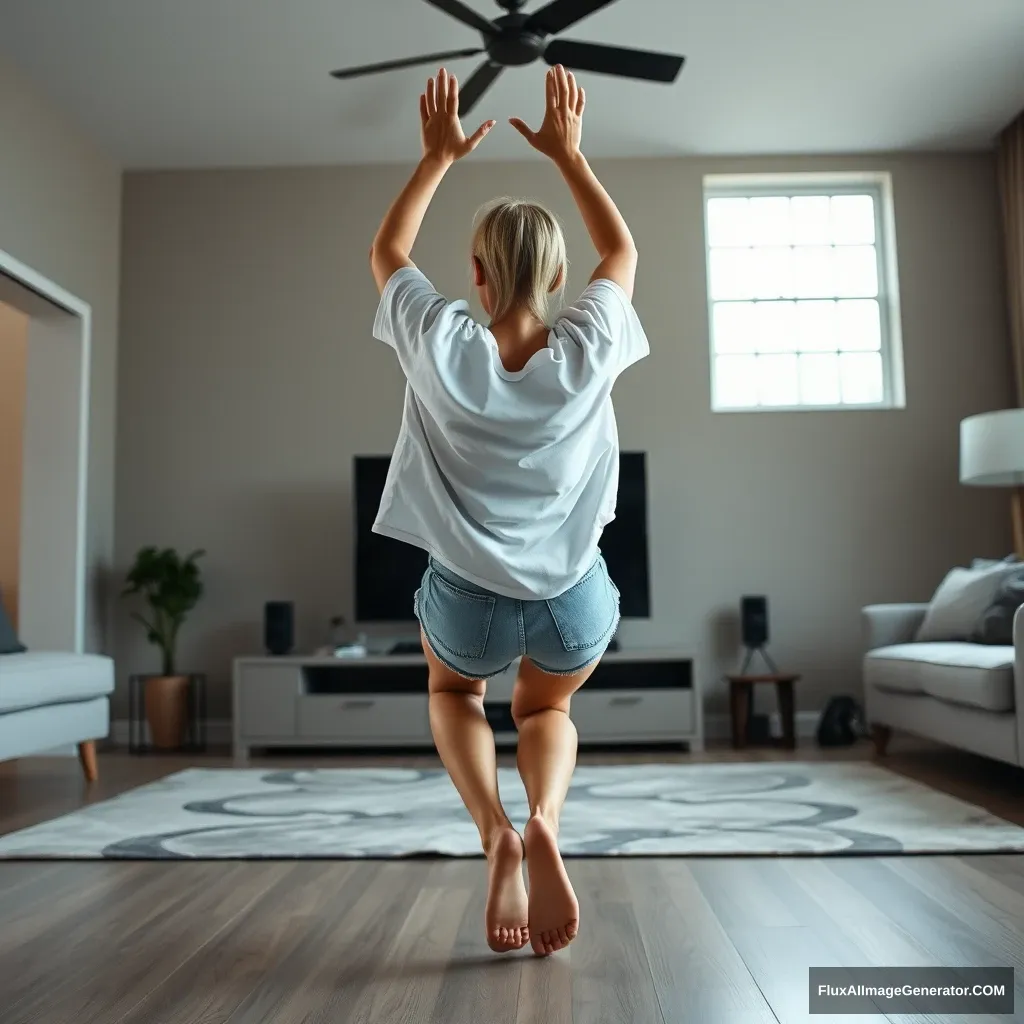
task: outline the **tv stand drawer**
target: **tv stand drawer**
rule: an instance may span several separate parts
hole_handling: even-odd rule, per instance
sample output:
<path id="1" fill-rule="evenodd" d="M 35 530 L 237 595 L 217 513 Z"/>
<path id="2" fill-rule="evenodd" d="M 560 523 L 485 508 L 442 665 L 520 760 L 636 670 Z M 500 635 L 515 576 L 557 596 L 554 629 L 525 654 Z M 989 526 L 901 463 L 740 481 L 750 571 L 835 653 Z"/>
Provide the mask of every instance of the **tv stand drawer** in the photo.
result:
<path id="1" fill-rule="evenodd" d="M 299 738 L 307 739 L 323 739 L 326 743 L 330 741 L 359 742 L 371 745 L 376 742 L 399 740 L 421 740 L 430 737 L 428 702 L 426 695 L 419 696 L 354 694 L 350 695 L 321 695 L 303 696 L 298 699 L 297 720 Z"/>
<path id="2" fill-rule="evenodd" d="M 658 690 L 586 691 L 586 686 L 572 697 L 570 714 L 582 741 L 616 741 L 654 739 L 672 740 L 692 733 L 694 723 L 692 690 Z"/>

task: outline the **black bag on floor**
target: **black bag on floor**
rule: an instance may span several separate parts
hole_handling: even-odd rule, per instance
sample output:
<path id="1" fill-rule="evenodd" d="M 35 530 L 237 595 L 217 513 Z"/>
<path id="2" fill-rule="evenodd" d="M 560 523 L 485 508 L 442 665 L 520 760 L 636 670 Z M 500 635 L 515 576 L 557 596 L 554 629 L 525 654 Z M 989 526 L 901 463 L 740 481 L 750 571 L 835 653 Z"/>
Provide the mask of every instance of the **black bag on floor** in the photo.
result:
<path id="1" fill-rule="evenodd" d="M 863 719 L 861 708 L 853 698 L 845 696 L 831 698 L 822 713 L 817 730 L 817 741 L 821 747 L 835 747 L 852 745 L 863 733 Z"/>

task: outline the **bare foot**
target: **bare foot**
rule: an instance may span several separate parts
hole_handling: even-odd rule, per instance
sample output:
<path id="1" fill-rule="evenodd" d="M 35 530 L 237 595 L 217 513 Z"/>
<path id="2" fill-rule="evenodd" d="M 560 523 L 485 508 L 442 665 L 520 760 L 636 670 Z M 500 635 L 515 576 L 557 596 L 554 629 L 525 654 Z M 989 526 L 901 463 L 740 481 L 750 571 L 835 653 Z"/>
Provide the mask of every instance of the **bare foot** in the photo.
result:
<path id="1" fill-rule="evenodd" d="M 523 843 L 518 833 L 509 826 L 493 834 L 486 848 L 488 867 L 488 894 L 485 913 L 485 926 L 488 945 L 494 952 L 505 952 L 522 948 L 529 939 L 527 895 L 522 875 Z"/>
<path id="2" fill-rule="evenodd" d="M 576 937 L 579 923 L 579 906 L 559 852 L 555 833 L 542 818 L 535 816 L 528 821 L 524 833 L 524 839 L 529 877 L 529 923 L 530 939 L 534 954 L 546 956 L 566 946 Z"/>

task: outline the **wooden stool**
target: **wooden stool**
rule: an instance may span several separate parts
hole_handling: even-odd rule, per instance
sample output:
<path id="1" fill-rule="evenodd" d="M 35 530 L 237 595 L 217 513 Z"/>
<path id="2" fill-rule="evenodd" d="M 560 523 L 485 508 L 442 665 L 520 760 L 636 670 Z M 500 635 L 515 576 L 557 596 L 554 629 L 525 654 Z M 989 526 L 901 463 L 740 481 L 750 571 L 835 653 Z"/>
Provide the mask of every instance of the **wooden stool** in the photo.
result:
<path id="1" fill-rule="evenodd" d="M 782 746 L 791 749 L 796 749 L 795 709 L 793 685 L 800 679 L 800 675 L 784 674 L 769 674 L 765 675 L 732 675 L 726 677 L 730 687 L 730 702 L 733 749 L 743 749 L 747 744 L 747 740 L 754 684 L 763 683 L 776 684 L 778 708 L 782 724 Z"/>

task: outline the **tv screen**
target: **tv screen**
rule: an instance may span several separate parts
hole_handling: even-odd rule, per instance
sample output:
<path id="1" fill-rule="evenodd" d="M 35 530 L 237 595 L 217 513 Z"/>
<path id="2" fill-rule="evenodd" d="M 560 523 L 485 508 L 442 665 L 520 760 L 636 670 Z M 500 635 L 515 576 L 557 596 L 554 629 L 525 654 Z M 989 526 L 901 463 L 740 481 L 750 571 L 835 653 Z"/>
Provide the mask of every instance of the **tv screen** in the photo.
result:
<path id="1" fill-rule="evenodd" d="M 413 622 L 413 595 L 426 568 L 427 554 L 422 549 L 372 532 L 389 466 L 390 456 L 356 456 L 354 468 L 355 513 L 355 573 L 356 619 L 361 622 Z M 620 456 L 620 473 L 616 517 L 605 529 L 600 546 L 613 580 L 621 592 L 621 613 L 624 617 L 641 618 L 650 616 L 647 522 L 646 455 L 641 452 L 622 452 Z"/>

